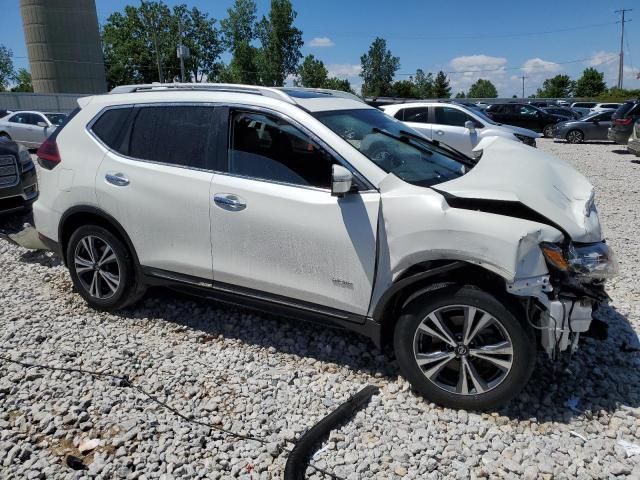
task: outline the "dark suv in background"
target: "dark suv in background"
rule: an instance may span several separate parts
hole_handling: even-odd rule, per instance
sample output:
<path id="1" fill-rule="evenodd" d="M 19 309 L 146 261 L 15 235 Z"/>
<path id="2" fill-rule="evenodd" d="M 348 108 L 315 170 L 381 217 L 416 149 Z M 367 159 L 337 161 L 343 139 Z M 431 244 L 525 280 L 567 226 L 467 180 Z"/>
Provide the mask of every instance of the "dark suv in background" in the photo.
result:
<path id="1" fill-rule="evenodd" d="M 488 106 L 484 113 L 497 122 L 529 129 L 538 132 L 542 132 L 545 137 L 553 137 L 553 128 L 556 124 L 571 119 L 567 116 L 564 116 L 548 113 L 532 105 L 520 103 L 505 103 L 501 104 L 493 104 Z"/>
<path id="2" fill-rule="evenodd" d="M 608 132 L 608 139 L 613 141 L 621 145 L 626 145 L 632 133 L 633 127 L 636 120 L 640 119 L 640 100 L 638 99 L 625 101 L 615 112 L 612 117 L 612 125 Z"/>
<path id="3" fill-rule="evenodd" d="M 0 214 L 29 210 L 38 195 L 37 180 L 35 166 L 27 149 L 11 140 L 0 138 Z"/>

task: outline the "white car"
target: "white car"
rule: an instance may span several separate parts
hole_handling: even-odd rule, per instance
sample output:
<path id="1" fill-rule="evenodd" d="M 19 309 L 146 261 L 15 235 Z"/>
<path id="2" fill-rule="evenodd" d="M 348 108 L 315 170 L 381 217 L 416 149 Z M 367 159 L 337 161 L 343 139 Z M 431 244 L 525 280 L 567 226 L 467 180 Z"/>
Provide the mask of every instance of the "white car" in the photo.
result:
<path id="1" fill-rule="evenodd" d="M 23 145 L 28 148 L 38 148 L 44 141 L 66 118 L 66 114 L 62 113 L 46 113 L 34 111 L 16 111 L 0 119 L 0 137 L 11 139 Z"/>
<path id="2" fill-rule="evenodd" d="M 524 143 L 531 146 L 536 146 L 536 139 L 542 136 L 538 133 L 524 128 L 499 124 L 490 119 L 480 111 L 454 103 L 430 102 L 412 102 L 408 103 L 396 104 L 380 107 L 388 114 L 401 121 L 430 139 L 439 141 L 469 156 L 473 156 L 473 150 L 483 138 L 497 136 Z"/>
<path id="3" fill-rule="evenodd" d="M 603 280 L 617 272 L 614 254 L 603 240 L 591 184 L 572 167 L 553 156 L 505 138 L 484 138 L 478 146 L 484 153 L 478 162 L 436 143 L 350 94 L 336 91 L 215 84 L 172 84 L 117 87 L 111 94 L 82 98 L 67 124 L 56 131 L 38 150 L 40 195 L 34 206 L 35 227 L 41 240 L 63 258 L 78 293 L 95 309 L 117 310 L 140 299 L 148 285 L 166 285 L 222 301 L 343 328 L 368 336 L 377 346 L 393 345 L 402 374 L 427 398 L 446 406 L 470 409 L 487 408 L 504 403 L 523 388 L 534 368 L 537 342 L 550 355 L 577 347 L 580 334 L 588 330 L 597 304 L 607 301 Z"/>
<path id="4" fill-rule="evenodd" d="M 614 111 L 618 109 L 620 107 L 621 103 L 597 103 L 595 106 L 590 109 L 590 113 L 599 113 L 607 111 Z"/>

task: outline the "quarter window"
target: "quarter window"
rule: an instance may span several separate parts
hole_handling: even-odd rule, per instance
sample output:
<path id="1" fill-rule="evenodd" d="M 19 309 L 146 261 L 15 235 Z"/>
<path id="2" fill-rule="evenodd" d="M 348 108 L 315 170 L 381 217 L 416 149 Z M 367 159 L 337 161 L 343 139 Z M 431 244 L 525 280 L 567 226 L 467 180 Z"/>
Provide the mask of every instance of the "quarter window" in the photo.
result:
<path id="1" fill-rule="evenodd" d="M 172 106 L 158 106 L 140 107 L 132 126 L 129 143 L 129 156 L 136 158 L 175 165 L 199 168 L 207 168 L 208 147 L 212 139 L 213 107 L 205 106 Z"/>
<path id="2" fill-rule="evenodd" d="M 130 107 L 123 108 L 114 108 L 106 111 L 96 120 L 91 128 L 92 132 L 106 145 L 110 148 L 120 153 L 127 154 L 123 147 L 123 141 L 128 123 L 128 119 L 133 109 Z"/>
<path id="3" fill-rule="evenodd" d="M 414 107 L 412 108 L 408 108 L 404 109 L 404 116 L 403 120 L 406 122 L 425 123 L 429 123 L 428 118 L 428 107 Z"/>
<path id="4" fill-rule="evenodd" d="M 252 178 L 305 186 L 324 188 L 330 188 L 332 163 L 335 163 L 331 157 L 306 135 L 288 123 L 278 118 L 258 113 L 240 112 L 232 112 L 230 127 L 229 172 Z"/>

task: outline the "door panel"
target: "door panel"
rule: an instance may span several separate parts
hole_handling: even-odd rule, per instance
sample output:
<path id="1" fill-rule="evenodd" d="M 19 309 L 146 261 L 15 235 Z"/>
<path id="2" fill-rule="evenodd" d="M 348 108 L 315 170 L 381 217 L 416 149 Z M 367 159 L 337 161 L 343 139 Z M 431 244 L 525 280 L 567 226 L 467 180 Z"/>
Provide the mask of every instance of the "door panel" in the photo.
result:
<path id="1" fill-rule="evenodd" d="M 433 139 L 432 130 L 433 125 L 429 123 L 409 122 L 404 122 L 410 127 L 419 132 L 423 135 L 430 139 Z"/>
<path id="2" fill-rule="evenodd" d="M 212 184 L 211 231 L 213 258 L 214 281 L 240 286 L 364 315 L 368 309 L 374 279 L 379 196 L 377 192 L 348 194 L 341 198 L 332 196 L 329 191 L 281 184 L 216 173 Z M 242 202 L 243 208 L 232 208 L 228 205 L 215 203 L 212 198 L 218 194 Z"/>

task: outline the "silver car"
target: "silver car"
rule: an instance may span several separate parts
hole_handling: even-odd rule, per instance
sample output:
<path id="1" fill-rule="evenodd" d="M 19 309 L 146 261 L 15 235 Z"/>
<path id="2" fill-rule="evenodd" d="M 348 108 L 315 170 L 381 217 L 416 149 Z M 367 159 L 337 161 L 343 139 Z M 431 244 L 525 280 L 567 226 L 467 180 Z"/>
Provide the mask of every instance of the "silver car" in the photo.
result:
<path id="1" fill-rule="evenodd" d="M 613 111 L 606 111 L 598 113 L 593 113 L 577 120 L 563 122 L 554 126 L 553 131 L 553 138 L 565 140 L 570 143 L 580 143 L 591 140 L 607 140 L 607 133 L 612 124 L 612 119 Z"/>
<path id="2" fill-rule="evenodd" d="M 0 136 L 11 139 L 29 148 L 38 148 L 51 133 L 64 121 L 66 114 L 60 113 L 46 113 L 34 111 L 18 111 L 6 116 L 0 120 Z"/>

